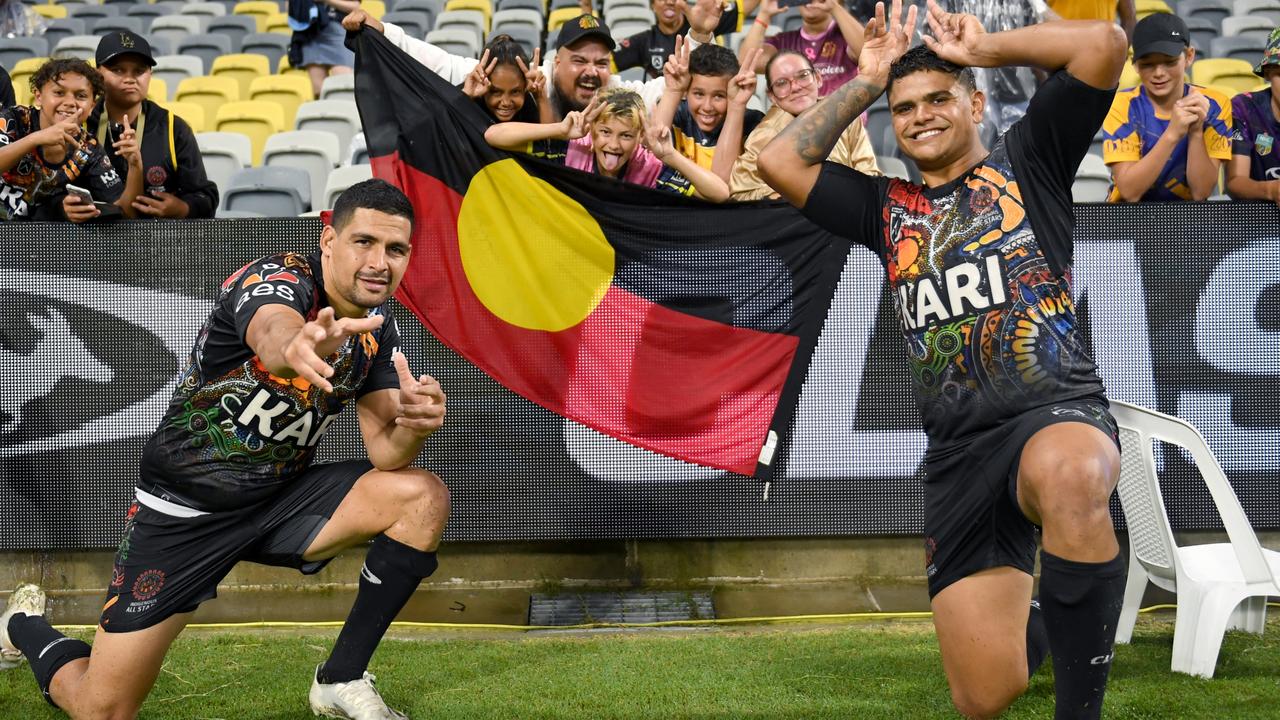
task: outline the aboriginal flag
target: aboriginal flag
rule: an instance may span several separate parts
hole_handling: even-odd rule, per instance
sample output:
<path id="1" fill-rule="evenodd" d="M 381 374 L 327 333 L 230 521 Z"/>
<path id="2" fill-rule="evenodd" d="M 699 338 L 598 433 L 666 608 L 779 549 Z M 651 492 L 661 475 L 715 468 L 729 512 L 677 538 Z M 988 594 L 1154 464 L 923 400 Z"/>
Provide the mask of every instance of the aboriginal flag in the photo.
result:
<path id="1" fill-rule="evenodd" d="M 375 174 L 405 190 L 417 212 L 412 259 L 397 296 L 439 340 L 511 390 L 552 411 L 631 444 L 693 463 L 762 477 L 793 411 L 812 350 L 849 248 L 784 204 L 716 205 L 622 183 L 530 157 L 494 150 L 482 138 L 490 119 L 473 101 L 372 31 L 356 37 L 356 95 Z"/>

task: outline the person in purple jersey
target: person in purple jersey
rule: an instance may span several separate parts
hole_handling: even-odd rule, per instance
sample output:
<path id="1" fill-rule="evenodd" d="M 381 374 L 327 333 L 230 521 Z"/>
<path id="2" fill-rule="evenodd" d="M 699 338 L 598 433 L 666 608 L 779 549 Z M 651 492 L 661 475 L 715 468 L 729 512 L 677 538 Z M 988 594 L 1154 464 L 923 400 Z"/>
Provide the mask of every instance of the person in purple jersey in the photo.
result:
<path id="1" fill-rule="evenodd" d="M 130 508 L 93 646 L 61 634 L 44 619 L 45 594 L 33 584 L 17 588 L 0 618 L 0 668 L 26 658 L 47 701 L 76 718 L 134 718 L 156 680 L 169 647 L 201 603 L 216 596 L 218 583 L 240 561 L 294 568 L 307 575 L 317 572 L 342 551 L 372 541 L 361 570 L 356 600 L 328 660 L 316 668 L 308 700 L 314 714 L 358 720 L 390 720 L 407 717 L 387 707 L 366 668 L 384 633 L 422 580 L 437 568 L 436 552 L 449 510 L 448 491 L 436 475 L 412 465 L 427 438 L 444 423 L 445 395 L 434 378 L 411 375 L 387 304 L 409 265 L 414 212 L 404 193 L 382 180 L 368 180 L 341 193 L 314 254 L 278 253 L 249 263 L 226 280 L 199 335 L 165 415 L 144 448 L 135 503 Z M 368 458 L 312 465 L 315 448 L 333 419 L 354 400 Z"/>
<path id="2" fill-rule="evenodd" d="M 882 3 L 867 27 L 857 77 L 790 123 L 759 156 L 759 167 L 766 181 L 814 222 L 879 254 L 898 313 L 921 417 L 928 438 L 924 513 L 926 566 L 935 626 L 954 705 L 967 718 L 993 718 L 1020 696 L 1048 649 L 1053 657 L 1058 719 L 1100 718 L 1126 576 L 1108 506 L 1119 472 L 1118 441 L 1103 386 L 1075 318 L 1071 281 L 1074 174 L 1110 107 L 1125 56 L 1126 41 L 1119 27 L 1103 21 L 1052 22 L 988 34 L 975 16 L 949 13 L 930 0 L 925 45 L 909 49 L 916 8 L 903 15 L 900 0 L 895 0 L 887 25 Z M 923 184 L 864 174 L 824 159 L 842 134 L 886 90 L 896 141 L 922 173 Z M 1053 73 L 1030 100 L 1026 114 L 987 149 L 979 129 L 986 103 L 969 67 L 1039 66 Z M 1043 535 L 1039 604 L 1031 603 L 1037 526 Z"/>
<path id="3" fill-rule="evenodd" d="M 766 37 L 765 33 L 772 18 L 787 11 L 790 6 L 783 7 L 775 0 L 764 0 L 752 26 L 739 47 L 738 58 L 740 62 L 750 56 L 758 47 L 764 51 L 756 61 L 755 69 L 758 74 L 763 74 L 770 59 L 781 51 L 793 51 L 805 57 L 818 73 L 820 82 L 818 93 L 821 98 L 857 75 L 857 57 L 863 37 L 863 25 L 837 0 L 813 0 L 797 7 L 803 21 L 800 28 Z"/>
<path id="4" fill-rule="evenodd" d="M 1269 82 L 1270 88 L 1237 94 L 1232 100 L 1232 112 L 1234 123 L 1232 142 L 1232 156 L 1227 169 L 1227 191 L 1236 200 L 1266 200 L 1280 205 L 1280 27 L 1270 34 L 1262 59 L 1255 68 L 1254 72 Z"/>

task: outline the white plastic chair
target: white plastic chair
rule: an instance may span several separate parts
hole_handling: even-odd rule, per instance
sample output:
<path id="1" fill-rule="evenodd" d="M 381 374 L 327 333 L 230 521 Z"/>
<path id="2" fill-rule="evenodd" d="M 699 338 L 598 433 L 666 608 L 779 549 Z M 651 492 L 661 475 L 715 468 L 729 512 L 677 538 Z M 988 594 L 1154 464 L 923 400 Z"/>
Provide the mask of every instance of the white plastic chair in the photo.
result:
<path id="1" fill-rule="evenodd" d="M 1112 412 L 1117 422 L 1123 451 L 1118 491 L 1129 529 L 1130 553 L 1127 585 L 1115 642 L 1129 643 L 1147 582 L 1178 595 L 1171 670 L 1207 678 L 1212 677 L 1226 629 L 1241 629 L 1258 635 L 1264 631 L 1267 595 L 1280 595 L 1280 554 L 1262 547 L 1224 473 L 1201 434 L 1187 422 L 1150 410 L 1111 400 Z M 1193 460 L 1208 489 L 1231 542 L 1178 547 L 1162 499 L 1154 449 L 1156 440 L 1181 447 Z"/>

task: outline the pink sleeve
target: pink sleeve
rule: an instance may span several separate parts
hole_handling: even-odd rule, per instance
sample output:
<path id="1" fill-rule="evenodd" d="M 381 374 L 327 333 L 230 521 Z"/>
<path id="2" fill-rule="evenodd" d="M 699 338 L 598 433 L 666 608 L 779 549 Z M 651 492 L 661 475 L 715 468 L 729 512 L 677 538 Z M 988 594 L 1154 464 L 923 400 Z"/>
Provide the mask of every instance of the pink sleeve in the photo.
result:
<path id="1" fill-rule="evenodd" d="M 628 166 L 625 181 L 634 184 L 652 188 L 656 186 L 656 182 L 664 166 L 662 162 L 646 148 L 639 144 Z"/>

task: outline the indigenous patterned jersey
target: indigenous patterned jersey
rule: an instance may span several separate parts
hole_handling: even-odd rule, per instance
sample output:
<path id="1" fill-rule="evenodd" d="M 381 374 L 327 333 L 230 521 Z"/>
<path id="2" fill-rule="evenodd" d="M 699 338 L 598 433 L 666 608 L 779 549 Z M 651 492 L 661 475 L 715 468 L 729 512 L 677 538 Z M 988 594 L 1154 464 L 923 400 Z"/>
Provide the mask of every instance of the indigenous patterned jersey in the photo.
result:
<path id="1" fill-rule="evenodd" d="M 1250 178 L 1257 181 L 1280 180 L 1280 123 L 1272 109 L 1272 91 L 1267 88 L 1254 92 L 1237 94 L 1232 100 L 1234 131 L 1232 139 L 1232 155 L 1250 157 Z"/>
<path id="2" fill-rule="evenodd" d="M 26 154 L 0 178 L 0 220 L 30 218 L 39 205 L 61 197 L 67 184 L 74 184 L 89 190 L 95 201 L 116 202 L 124 188 L 123 179 L 103 153 L 97 139 L 82 128 L 78 140 L 81 148 L 71 153 L 60 163 L 46 162 L 42 147 Z M 7 146 L 39 130 L 39 112 L 33 107 L 18 106 L 0 109 L 0 145 Z"/>
<path id="3" fill-rule="evenodd" d="M 1140 85 L 1116 94 L 1112 107 L 1103 125 L 1104 139 L 1104 160 L 1108 165 L 1119 162 L 1136 162 L 1152 150 L 1167 127 L 1170 118 L 1159 111 L 1148 97 L 1145 88 Z M 1231 104 L 1225 95 L 1213 89 L 1186 84 L 1184 88 L 1184 96 L 1194 87 L 1209 100 L 1209 111 L 1203 125 L 1203 142 L 1209 158 L 1225 161 L 1230 160 L 1232 128 Z M 1185 136 L 1178 144 L 1150 189 L 1141 197 L 1142 201 L 1176 201 L 1193 199 L 1187 177 L 1187 157 L 1189 138 Z M 1108 200 L 1117 203 L 1122 198 L 1113 184 Z"/>
<path id="4" fill-rule="evenodd" d="M 868 246 L 881 257 L 900 320 L 922 420 L 934 452 L 995 427 L 1024 411 L 1060 401 L 1104 394 L 1088 349 L 1078 332 L 1070 284 L 1071 226 L 1070 185 L 1094 132 L 1110 104 L 1111 91 L 1096 90 L 1060 70 L 1035 96 L 1026 116 L 1001 138 L 983 161 L 949 183 L 932 189 L 897 179 L 869 177 L 841 165 L 827 162 L 803 212 L 829 229 Z M 1070 124 L 1056 121 L 1068 113 L 1078 118 Z"/>
<path id="5" fill-rule="evenodd" d="M 335 370 L 330 394 L 299 378 L 287 379 L 270 374 L 244 340 L 254 312 L 267 305 L 283 304 L 312 321 L 326 305 L 320 257 L 286 253 L 253 261 L 225 281 L 213 310 L 201 330 L 164 418 L 143 449 L 138 488 L 160 499 L 203 512 L 247 507 L 273 495 L 310 465 L 319 439 L 348 402 L 372 391 L 400 386 L 390 357 L 398 344 L 398 331 L 385 305 L 370 312 L 388 317 L 380 329 L 351 338 L 326 360 Z"/>

